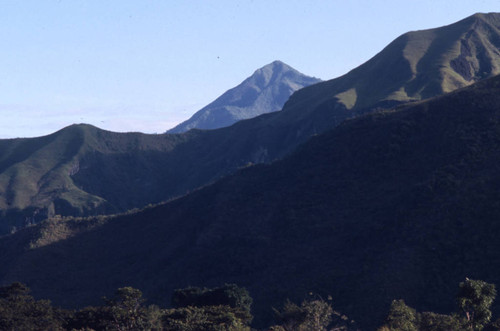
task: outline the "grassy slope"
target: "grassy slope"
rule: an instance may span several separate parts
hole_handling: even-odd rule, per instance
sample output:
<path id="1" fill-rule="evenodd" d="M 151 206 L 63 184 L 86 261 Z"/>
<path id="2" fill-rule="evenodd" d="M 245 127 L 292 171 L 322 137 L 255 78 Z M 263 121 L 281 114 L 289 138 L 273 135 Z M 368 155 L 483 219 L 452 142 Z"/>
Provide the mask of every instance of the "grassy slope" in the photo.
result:
<path id="1" fill-rule="evenodd" d="M 469 85 L 477 81 L 500 73 L 500 13 L 490 14 L 476 14 L 451 25 L 434 29 L 406 33 L 395 40 L 374 57 L 362 65 L 341 77 L 303 89 L 293 95 L 286 108 L 300 112 L 310 112 L 339 98 L 346 103 L 352 105 L 351 110 L 362 110 L 385 101 L 402 102 L 425 99 Z M 341 93 L 350 92 L 347 96 Z"/>
<path id="2" fill-rule="evenodd" d="M 132 133 L 123 134 L 104 131 L 88 125 L 74 125 L 47 136 L 38 138 L 0 140 L 0 206 L 3 221 L 0 225 L 0 233 L 6 231 L 12 226 L 22 226 L 41 218 L 58 214 L 80 214 L 113 211 L 119 210 L 100 196 L 90 193 L 73 181 L 74 177 L 82 170 L 81 160 L 89 155 L 104 154 L 110 155 L 115 154 L 151 151 L 161 153 L 172 150 L 176 145 L 186 140 L 186 136 L 161 136 Z"/>
<path id="3" fill-rule="evenodd" d="M 57 303 L 70 306 L 97 302 L 100 296 L 111 293 L 114 288 L 126 285 L 138 287 L 153 301 L 165 304 L 172 289 L 191 285 L 212 286 L 231 281 L 247 287 L 255 300 L 255 311 L 260 321 L 285 299 L 299 300 L 310 291 L 333 296 L 335 308 L 346 313 L 369 329 L 380 323 L 392 299 L 401 298 L 418 309 L 445 312 L 453 311 L 456 286 L 466 276 L 500 284 L 499 256 L 500 173 L 500 76 L 465 89 L 430 101 L 349 121 L 324 135 L 317 136 L 289 157 L 272 165 L 251 167 L 180 199 L 137 213 L 114 218 L 100 226 L 73 236 L 61 230 L 64 240 L 50 239 L 42 229 L 61 226 L 56 221 L 0 239 L 2 282 L 20 280 L 28 283 L 36 295 L 53 299 Z"/>
<path id="4" fill-rule="evenodd" d="M 286 155 L 313 135 L 332 128 L 348 118 L 376 107 L 433 96 L 471 83 L 499 72 L 500 52 L 499 14 L 478 14 L 443 28 L 408 33 L 397 39 L 368 62 L 339 78 L 304 89 L 294 94 L 285 106 L 283 111 L 240 122 L 230 127 L 212 131 L 194 131 L 184 135 L 151 135 L 110 133 L 87 126 L 75 126 L 46 137 L 32 139 L 0 140 L 0 208 L 2 212 L 0 233 L 4 233 L 14 226 L 21 226 L 52 214 L 73 215 L 121 211 L 174 197 L 211 182 L 249 163 L 267 162 Z"/>

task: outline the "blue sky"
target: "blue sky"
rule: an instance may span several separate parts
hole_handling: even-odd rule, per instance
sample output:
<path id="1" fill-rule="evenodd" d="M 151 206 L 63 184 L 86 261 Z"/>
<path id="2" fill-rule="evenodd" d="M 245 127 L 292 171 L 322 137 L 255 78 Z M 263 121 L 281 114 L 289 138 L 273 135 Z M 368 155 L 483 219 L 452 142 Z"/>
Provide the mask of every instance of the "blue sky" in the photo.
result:
<path id="1" fill-rule="evenodd" d="M 194 0 L 190 1 L 108 0 L 83 1 L 75 0 L 0 0 L 0 116 L 0 138 L 42 136 L 74 123 L 89 123 L 108 130 L 119 131 L 163 132 L 189 117 L 196 111 L 239 83 L 259 68 L 275 60 L 281 60 L 303 73 L 326 80 L 340 76 L 369 59 L 394 39 L 405 32 L 447 25 L 478 12 L 500 11 L 500 0 L 351 0 L 347 1 L 245 0 Z"/>

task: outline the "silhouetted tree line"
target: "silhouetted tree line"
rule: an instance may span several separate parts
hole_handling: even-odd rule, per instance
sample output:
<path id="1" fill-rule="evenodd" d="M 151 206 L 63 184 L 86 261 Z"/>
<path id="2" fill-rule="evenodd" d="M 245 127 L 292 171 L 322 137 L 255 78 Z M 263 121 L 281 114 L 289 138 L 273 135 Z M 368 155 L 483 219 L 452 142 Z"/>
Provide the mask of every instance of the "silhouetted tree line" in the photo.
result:
<path id="1" fill-rule="evenodd" d="M 0 330 L 56 330 L 76 330 L 80 331 L 103 330 L 162 330 L 185 331 L 250 331 L 253 317 L 251 313 L 252 299 L 246 289 L 230 284 L 211 289 L 192 287 L 175 290 L 171 300 L 173 309 L 162 309 L 154 305 L 146 305 L 140 290 L 130 287 L 118 288 L 112 298 L 103 298 L 104 305 L 86 307 L 79 310 L 70 310 L 53 307 L 49 300 L 35 300 L 30 294 L 30 289 L 25 285 L 17 282 L 0 288 Z M 342 325 L 355 324 L 345 316 L 333 310 L 330 304 L 319 297 L 312 297 L 297 305 L 287 300 L 281 310 L 275 309 L 276 324 L 266 329 L 277 331 L 302 330 L 332 330 L 329 326 L 336 325 L 338 330 L 348 330 L 353 329 Z"/>
<path id="2" fill-rule="evenodd" d="M 104 302 L 102 306 L 90 306 L 76 311 L 53 307 L 49 300 L 36 300 L 29 294 L 30 290 L 25 284 L 14 283 L 8 286 L 0 287 L 0 330 L 56 330 L 76 330 L 80 331 L 103 330 L 162 330 L 185 331 L 227 331 L 252 330 L 250 324 L 253 318 L 251 311 L 252 299 L 246 289 L 230 284 L 211 289 L 191 287 L 174 291 L 172 298 L 173 309 L 162 309 L 154 305 L 145 305 L 145 301 L 140 290 L 130 287 L 118 288 L 113 298 L 103 298 Z M 419 313 L 405 304 L 403 300 L 394 300 L 384 325 L 380 327 L 378 331 L 400 330 L 405 331 L 424 330 L 436 331 L 443 330 L 500 330 L 500 319 L 491 323 L 492 315 L 490 308 L 496 296 L 495 286 L 479 280 L 466 280 L 460 284 L 457 299 L 457 312 L 447 315 L 428 312 Z M 277 324 L 265 329 L 271 331 L 298 331 L 359 330 L 355 323 L 346 316 L 333 310 L 331 304 L 320 297 L 312 295 L 299 305 L 287 300 L 281 309 L 274 309 Z"/>
<path id="3" fill-rule="evenodd" d="M 113 298 L 103 298 L 104 305 L 95 307 L 91 306 L 75 311 L 53 307 L 49 300 L 35 300 L 29 293 L 29 289 L 26 285 L 19 283 L 14 283 L 8 286 L 0 288 L 0 330 L 79 330 L 83 331 L 98 330 L 177 330 L 181 331 L 210 330 L 250 330 L 249 325 L 252 320 L 250 308 L 253 301 L 246 290 L 230 283 L 214 289 L 189 288 L 175 291 L 172 300 L 174 308 L 170 309 L 162 309 L 154 305 L 145 305 L 145 301 L 140 290 L 130 287 L 118 288 Z"/>
<path id="4" fill-rule="evenodd" d="M 412 331 L 423 330 L 427 331 L 480 330 L 500 330 L 500 318 L 491 323 L 492 313 L 490 308 L 496 296 L 496 290 L 494 285 L 480 280 L 467 279 L 459 284 L 459 290 L 457 296 L 457 312 L 448 315 L 425 312 L 419 313 L 414 309 L 406 305 L 403 300 L 394 300 L 391 305 L 385 324 L 377 330 L 379 331 Z"/>

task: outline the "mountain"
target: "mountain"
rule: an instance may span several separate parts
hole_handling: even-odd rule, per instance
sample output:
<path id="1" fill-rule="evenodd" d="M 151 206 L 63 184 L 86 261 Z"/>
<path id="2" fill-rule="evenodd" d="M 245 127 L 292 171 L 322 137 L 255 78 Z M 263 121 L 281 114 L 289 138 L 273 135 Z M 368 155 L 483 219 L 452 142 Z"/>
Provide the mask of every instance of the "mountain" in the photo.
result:
<path id="1" fill-rule="evenodd" d="M 197 112 L 188 120 L 167 131 L 169 133 L 181 133 L 194 128 L 203 129 L 214 129 L 229 126 L 238 121 L 255 117 L 262 114 L 281 110 L 284 104 L 293 92 L 307 86 L 320 82 L 320 79 L 307 76 L 299 72 L 281 61 L 275 61 L 257 70 L 249 77 L 236 87 L 229 90 L 214 101 Z"/>
<path id="2" fill-rule="evenodd" d="M 303 88 L 294 93 L 284 106 L 283 110 L 240 121 L 231 126 L 214 130 L 193 130 L 180 134 L 147 135 L 136 133 L 113 133 L 85 125 L 75 125 L 45 137 L 26 139 L 0 140 L 0 233 L 6 233 L 54 215 L 71 216 L 121 212 L 178 197 L 208 184 L 251 164 L 268 163 L 286 156 L 313 136 L 331 129 L 348 119 L 379 109 L 440 94 L 495 74 L 499 69 L 500 13 L 474 15 L 454 24 L 440 28 L 407 33 L 398 38 L 369 61 L 341 77 Z"/>
<path id="3" fill-rule="evenodd" d="M 265 325 L 271 316 L 271 307 L 280 307 L 285 300 L 301 301 L 308 292 L 332 296 L 334 308 L 354 319 L 365 329 L 372 330 L 382 322 L 392 300 L 401 298 L 420 311 L 450 312 L 455 310 L 454 297 L 458 283 L 467 277 L 500 285 L 500 244 L 498 237 L 500 228 L 500 75 L 447 95 L 346 121 L 334 129 L 313 138 L 287 157 L 272 164 L 251 166 L 181 198 L 134 213 L 120 216 L 70 220 L 54 219 L 0 238 L 0 282 L 4 284 L 17 280 L 27 282 L 35 295 L 65 306 L 78 306 L 95 303 L 118 287 L 131 286 L 141 289 L 150 301 L 166 305 L 173 289 L 189 286 L 216 286 L 230 281 L 248 288 L 253 299 L 257 325 Z M 500 309 L 498 300 L 493 312 L 498 316 Z"/>
<path id="4" fill-rule="evenodd" d="M 302 89 L 293 95 L 279 115 L 284 122 L 295 120 L 299 117 L 310 121 L 311 128 L 300 133 L 322 132 L 345 119 L 379 108 L 386 108 L 402 103 L 421 100 L 446 93 L 500 73 L 500 13 L 478 13 L 450 25 L 433 29 L 409 32 L 397 38 L 371 59 L 343 76 Z"/>
<path id="5" fill-rule="evenodd" d="M 0 233 L 5 233 L 34 223 L 57 214 L 68 215 L 82 215 L 118 212 L 137 206 L 130 204 L 130 200 L 135 200 L 141 205 L 161 200 L 164 196 L 154 197 L 154 182 L 167 175 L 161 168 L 169 162 L 166 158 L 167 153 L 190 138 L 189 135 L 148 135 L 137 133 L 115 133 L 102 130 L 89 125 L 73 125 L 50 135 L 38 138 L 25 138 L 0 140 Z M 115 194 L 116 190 L 123 190 L 128 198 L 122 198 L 119 203 L 106 193 Z M 105 164 L 92 163 L 92 176 L 85 177 L 91 160 L 99 160 L 106 158 Z M 93 178 L 100 180 L 102 189 L 95 195 L 93 184 Z"/>

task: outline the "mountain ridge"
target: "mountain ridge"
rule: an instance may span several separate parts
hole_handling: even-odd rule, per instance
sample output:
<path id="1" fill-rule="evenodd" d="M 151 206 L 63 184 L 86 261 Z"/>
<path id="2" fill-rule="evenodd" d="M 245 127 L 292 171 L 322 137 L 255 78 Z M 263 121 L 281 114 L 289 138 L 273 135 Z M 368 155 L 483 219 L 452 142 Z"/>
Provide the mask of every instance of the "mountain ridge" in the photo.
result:
<path id="1" fill-rule="evenodd" d="M 457 84 L 447 86 L 454 88 L 494 74 L 500 64 L 498 25 L 500 13 L 488 14 L 477 14 L 446 27 L 414 32 L 402 35 L 367 62 L 338 78 L 306 87 L 295 92 L 285 104 L 282 111 L 264 114 L 255 118 L 240 121 L 231 126 L 214 130 L 191 130 L 182 134 L 145 135 L 137 133 L 113 133 L 90 127 L 72 128 L 56 135 L 28 140 L 0 140 L 0 233 L 5 233 L 54 215 L 73 216 L 120 212 L 180 196 L 217 180 L 250 164 L 273 162 L 290 153 L 313 136 L 331 129 L 348 119 L 379 109 L 383 109 L 409 101 L 416 102 L 420 97 L 444 92 L 442 74 L 457 78 Z M 466 81 L 450 66 L 453 59 L 458 59 L 456 66 L 472 74 L 470 81 Z M 404 57 L 404 50 L 416 50 L 422 48 L 415 58 L 409 60 Z M 461 61 L 461 45 L 468 45 L 470 53 Z M 404 88 L 411 92 L 397 95 L 391 99 L 387 97 Z M 412 79 L 412 62 L 417 75 Z M 484 75 L 481 68 L 488 69 Z"/>
<path id="2" fill-rule="evenodd" d="M 398 37 L 372 58 L 344 75 L 304 89 L 292 96 L 287 106 L 293 109 L 296 100 L 309 101 L 314 100 L 309 107 L 304 107 L 304 101 L 298 105 L 303 108 L 310 109 L 336 99 L 351 110 L 363 109 L 384 101 L 391 101 L 398 103 L 419 100 L 442 94 L 468 85 L 474 82 L 500 73 L 500 37 L 500 13 L 493 13 L 485 14 L 477 13 L 455 23 L 442 27 L 408 32 Z M 494 43 L 488 42 L 484 50 L 480 49 L 481 53 L 492 57 L 489 71 L 485 73 L 479 72 L 473 56 L 478 54 L 471 54 L 466 63 L 469 67 L 464 69 L 475 70 L 470 76 L 468 81 L 456 78 L 457 73 L 450 69 L 450 61 L 459 59 L 459 48 L 470 43 L 481 48 L 483 40 L 474 40 L 474 33 L 487 34 Z M 325 97 L 324 90 L 328 90 L 333 93 Z M 401 88 L 410 90 L 410 96 L 404 91 L 400 91 Z M 376 91 L 371 93 L 370 88 Z M 471 36 L 467 34 L 473 32 Z M 458 63 L 454 66 L 459 67 Z"/>
<path id="3" fill-rule="evenodd" d="M 255 304 L 254 314 L 263 319 L 270 306 L 278 307 L 288 298 L 297 302 L 310 292 L 333 296 L 335 307 L 369 329 L 379 326 L 392 300 L 402 298 L 415 309 L 447 313 L 453 310 L 456 284 L 465 277 L 472 277 L 500 285 L 500 269 L 494 262 L 500 258 L 498 241 L 500 205 L 496 198 L 500 188 L 500 75 L 446 95 L 349 120 L 328 132 L 314 137 L 286 158 L 271 164 L 248 167 L 183 197 L 138 213 L 112 217 L 100 224 L 97 218 L 88 219 L 88 229 L 72 237 L 61 231 L 61 239 L 50 240 L 50 231 L 44 233 L 43 228 L 65 226 L 78 228 L 78 221 L 51 220 L 0 239 L 1 262 L 0 281 L 6 283 L 18 280 L 26 282 L 36 295 L 65 306 L 92 304 L 115 288 L 129 286 L 140 288 L 151 301 L 164 304 L 172 289 L 190 286 L 216 286 L 226 282 L 233 282 L 248 288 Z M 35 248 L 24 249 L 34 242 Z"/>
<path id="4" fill-rule="evenodd" d="M 252 118 L 262 114 L 280 110 L 285 102 L 293 92 L 306 86 L 320 82 L 322 80 L 302 74 L 288 65 L 278 60 L 256 70 L 253 74 L 237 86 L 229 90 L 224 93 L 214 101 L 195 113 L 192 117 L 173 128 L 167 131 L 167 133 L 181 133 L 193 128 L 202 129 L 215 129 L 228 126 L 240 120 Z"/>

